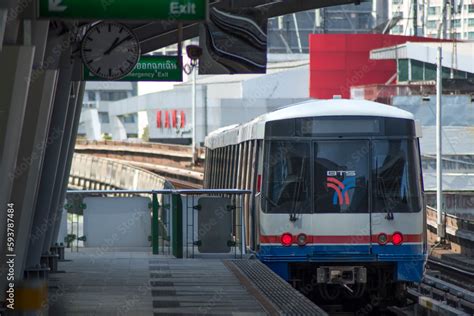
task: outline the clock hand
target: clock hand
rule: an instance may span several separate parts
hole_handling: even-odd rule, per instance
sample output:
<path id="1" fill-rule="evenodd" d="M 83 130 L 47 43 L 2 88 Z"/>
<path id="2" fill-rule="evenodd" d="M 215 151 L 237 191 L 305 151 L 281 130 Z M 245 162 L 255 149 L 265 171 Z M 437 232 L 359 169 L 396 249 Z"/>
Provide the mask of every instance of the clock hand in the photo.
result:
<path id="1" fill-rule="evenodd" d="M 112 44 L 111 47 L 104 52 L 104 55 L 109 55 L 110 53 L 116 46 L 119 41 L 119 37 L 117 37 Z"/>
<path id="2" fill-rule="evenodd" d="M 133 38 L 131 37 L 133 36 L 129 36 L 127 37 L 122 40 L 118 42 L 114 42 L 109 50 L 108 50 L 103 54 L 110 54 L 112 51 L 123 43 Z"/>
<path id="3" fill-rule="evenodd" d="M 89 65 L 91 63 L 93 63 L 100 60 L 104 58 L 104 55 L 100 55 L 102 56 L 99 56 L 95 58 L 91 59 L 93 60 L 88 61 Z"/>

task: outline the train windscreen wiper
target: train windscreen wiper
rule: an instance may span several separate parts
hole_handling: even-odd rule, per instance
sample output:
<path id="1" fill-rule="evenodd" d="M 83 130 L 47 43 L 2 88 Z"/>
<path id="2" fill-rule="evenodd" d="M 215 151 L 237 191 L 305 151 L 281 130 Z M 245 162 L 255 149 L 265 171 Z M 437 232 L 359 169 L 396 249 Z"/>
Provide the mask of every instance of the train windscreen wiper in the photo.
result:
<path id="1" fill-rule="evenodd" d="M 375 168 L 376 190 L 376 197 L 381 196 L 384 204 L 384 209 L 386 213 L 385 219 L 389 220 L 393 220 L 394 216 L 390 206 L 392 205 L 393 201 L 387 194 L 386 191 L 385 184 L 382 177 L 379 180 L 378 173 L 378 161 L 376 157 L 375 164 Z"/>
<path id="2" fill-rule="evenodd" d="M 298 212 L 297 207 L 299 197 L 301 193 L 301 189 L 303 186 L 303 181 L 304 167 L 305 165 L 304 160 L 307 158 L 303 158 L 302 161 L 300 172 L 300 174 L 297 180 L 295 188 L 295 192 L 292 201 L 292 209 L 291 211 L 289 220 L 293 222 L 297 220 L 297 216 L 302 212 Z"/>

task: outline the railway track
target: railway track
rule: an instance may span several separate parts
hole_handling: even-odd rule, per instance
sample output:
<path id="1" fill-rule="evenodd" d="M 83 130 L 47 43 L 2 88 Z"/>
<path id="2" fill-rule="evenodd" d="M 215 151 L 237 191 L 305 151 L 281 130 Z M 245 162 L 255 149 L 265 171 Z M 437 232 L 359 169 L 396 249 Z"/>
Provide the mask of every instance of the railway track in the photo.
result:
<path id="1" fill-rule="evenodd" d="M 447 282 L 449 282 L 466 289 L 470 291 L 474 291 L 474 271 L 461 268 L 461 267 L 451 265 L 446 263 L 439 260 L 429 258 L 427 262 L 427 268 L 431 270 L 430 274 L 435 275 L 439 278 Z M 472 282 L 465 282 L 469 280 Z"/>
<path id="2" fill-rule="evenodd" d="M 407 297 L 415 304 L 411 307 L 402 309 L 398 308 L 392 309 L 398 315 L 412 315 L 427 310 L 438 315 L 474 315 L 474 293 L 472 289 L 473 272 L 447 264 L 438 260 L 428 259 L 427 265 L 429 268 L 426 272 L 422 282 L 407 289 Z"/>
<path id="3" fill-rule="evenodd" d="M 407 289 L 407 297 L 410 303 L 405 307 L 389 306 L 383 315 L 392 315 L 409 316 L 423 314 L 427 311 L 435 315 L 474 315 L 474 295 L 473 288 L 474 272 L 433 259 L 429 259 L 427 263 L 428 268 L 422 283 L 416 284 Z M 366 307 L 351 311 L 344 310 L 344 304 L 320 305 L 329 315 L 381 315 L 379 311 L 371 308 L 370 304 Z"/>

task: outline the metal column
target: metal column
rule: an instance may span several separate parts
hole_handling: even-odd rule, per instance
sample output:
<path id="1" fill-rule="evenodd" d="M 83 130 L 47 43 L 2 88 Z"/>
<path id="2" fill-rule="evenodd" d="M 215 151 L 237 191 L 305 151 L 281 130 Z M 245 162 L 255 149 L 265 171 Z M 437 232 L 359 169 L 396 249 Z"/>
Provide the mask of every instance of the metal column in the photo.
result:
<path id="1" fill-rule="evenodd" d="M 0 56 L 0 76 L 1 80 L 0 89 L 0 174 L 3 178 L 0 182 L 0 203 L 1 207 L 0 216 L 0 256 L 2 260 L 0 264 L 0 301 L 4 301 L 5 295 L 4 287 L 5 288 L 7 280 L 3 274 L 6 266 L 5 256 L 6 252 L 6 211 L 7 203 L 16 203 L 11 200 L 11 196 L 14 180 L 14 173 L 20 147 L 20 140 L 25 112 L 28 92 L 29 80 L 33 63 L 34 51 L 34 47 L 28 46 L 3 46 Z"/>
<path id="2" fill-rule="evenodd" d="M 437 90 L 436 99 L 436 171 L 437 175 L 436 179 L 437 193 L 436 197 L 437 199 L 437 235 L 440 240 L 444 239 L 445 235 L 444 227 L 442 219 L 443 200 L 442 191 L 442 108 L 441 110 L 442 102 L 442 48 L 438 46 L 437 53 L 437 79 L 436 86 Z"/>
<path id="3" fill-rule="evenodd" d="M 49 144 L 46 150 L 38 196 L 29 247 L 26 268 L 34 268 L 39 266 L 45 238 L 47 230 L 52 229 L 50 219 L 52 196 L 53 190 L 58 168 L 58 161 L 60 157 L 62 142 L 68 110 L 71 87 L 72 66 L 70 57 L 71 53 L 70 48 L 62 52 L 59 70 L 59 75 L 51 122 L 48 136 Z M 50 46 L 56 46 L 52 41 Z"/>
<path id="4" fill-rule="evenodd" d="M 66 165 L 65 167 L 61 194 L 58 205 L 57 210 L 58 210 L 55 227 L 53 232 L 52 239 L 49 243 L 54 244 L 57 239 L 58 241 L 58 236 L 60 228 L 61 219 L 64 213 L 61 211 L 63 210 L 62 205 L 65 200 L 67 188 L 69 183 L 69 176 L 71 168 L 79 124 L 82 106 L 82 102 L 85 89 L 85 82 L 80 82 L 76 99 L 76 112 L 73 123 L 71 127 L 71 132 L 72 132 L 68 155 L 66 161 Z"/>
<path id="5" fill-rule="evenodd" d="M 57 71 L 47 70 L 42 73 L 36 80 L 31 82 L 27 106 L 28 115 L 25 116 L 24 124 L 21 139 L 21 146 L 15 173 L 15 181 L 12 195 L 16 205 L 18 225 L 17 232 L 17 264 L 16 275 L 17 279 L 21 279 L 27 254 L 29 239 L 33 217 L 34 217 L 34 207 L 37 196 L 41 173 L 41 168 L 43 161 L 45 149 L 48 142 L 47 135 L 52 109 L 52 105 L 54 97 L 54 90 L 57 78 Z"/>
<path id="6" fill-rule="evenodd" d="M 177 258 L 183 258 L 183 211 L 181 195 L 177 194 L 172 194 L 171 199 L 171 210 L 172 232 L 172 236 L 171 240 L 172 246 L 172 254 Z"/>
<path id="7" fill-rule="evenodd" d="M 21 134 L 20 148 L 15 170 L 13 170 L 14 182 L 11 201 L 15 201 L 16 235 L 16 259 L 15 280 L 22 280 L 31 227 L 34 207 L 37 195 L 45 148 L 47 144 L 47 133 L 52 111 L 52 106 L 58 71 L 42 69 L 49 26 L 49 21 L 32 21 L 32 42 L 35 47 L 32 76 L 29 80 L 29 88 L 26 111 Z"/>
<path id="8" fill-rule="evenodd" d="M 154 254 L 158 254 L 159 252 L 159 225 L 158 214 L 159 204 L 157 196 L 157 193 L 153 192 L 152 195 L 152 225 L 151 229 L 152 237 L 152 253 Z"/>
<path id="9" fill-rule="evenodd" d="M 43 247 L 43 253 L 48 253 L 55 240 L 54 232 L 59 231 L 59 225 L 63 207 L 64 195 L 67 187 L 69 172 L 66 167 L 68 163 L 72 159 L 74 151 L 76 135 L 77 131 L 73 131 L 73 126 L 78 125 L 74 123 L 79 121 L 82 105 L 81 82 L 76 82 L 72 84 L 73 94 L 69 100 L 68 113 L 64 132 L 63 134 L 61 150 L 58 163 L 58 168 L 55 181 L 54 188 L 52 195 L 51 210 L 49 222 L 51 223 L 51 228 L 47 230 Z M 78 62 L 75 66 L 79 66 Z"/>
<path id="10" fill-rule="evenodd" d="M 196 144 L 197 130 L 197 120 L 196 116 L 197 98 L 196 83 L 197 77 L 197 73 L 198 69 L 195 67 L 192 71 L 192 163 L 193 167 L 195 165 L 197 160 L 196 157 L 196 150 L 197 142 Z"/>

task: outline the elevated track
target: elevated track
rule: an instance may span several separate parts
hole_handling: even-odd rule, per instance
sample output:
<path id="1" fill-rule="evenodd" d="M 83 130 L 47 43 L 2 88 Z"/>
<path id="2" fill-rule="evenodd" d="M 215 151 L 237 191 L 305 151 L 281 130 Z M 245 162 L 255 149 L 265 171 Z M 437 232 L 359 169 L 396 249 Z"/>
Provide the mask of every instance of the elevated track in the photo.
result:
<path id="1" fill-rule="evenodd" d="M 113 141 L 77 141 L 75 149 L 76 153 L 111 159 L 119 163 L 126 164 L 143 169 L 147 170 L 165 178 L 178 188 L 187 189 L 196 188 L 194 189 L 202 188 L 204 175 L 204 161 L 205 157 L 203 148 L 197 150 L 196 164 L 192 166 L 192 151 L 190 146 L 156 143 L 136 143 Z"/>

